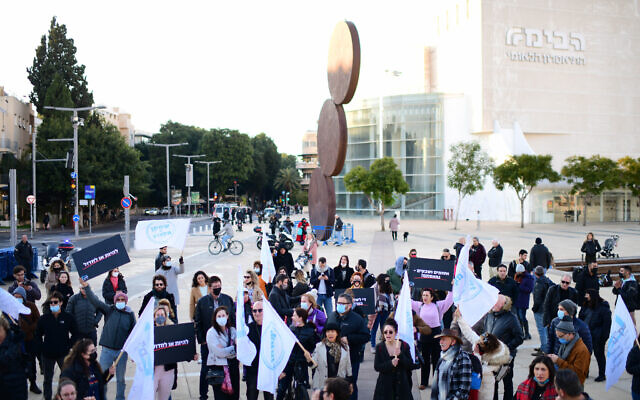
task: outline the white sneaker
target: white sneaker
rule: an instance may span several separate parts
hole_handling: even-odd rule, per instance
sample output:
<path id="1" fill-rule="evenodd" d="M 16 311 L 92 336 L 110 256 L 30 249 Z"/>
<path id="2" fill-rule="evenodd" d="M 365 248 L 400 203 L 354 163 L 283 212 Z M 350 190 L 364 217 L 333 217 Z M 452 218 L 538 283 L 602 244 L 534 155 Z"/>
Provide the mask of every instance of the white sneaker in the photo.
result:
<path id="1" fill-rule="evenodd" d="M 197 362 L 199 363 L 197 364 L 202 364 L 202 358 L 199 358 Z"/>
<path id="2" fill-rule="evenodd" d="M 371 353 L 374 354 L 376 353 L 376 348 L 375 347 L 371 347 Z"/>

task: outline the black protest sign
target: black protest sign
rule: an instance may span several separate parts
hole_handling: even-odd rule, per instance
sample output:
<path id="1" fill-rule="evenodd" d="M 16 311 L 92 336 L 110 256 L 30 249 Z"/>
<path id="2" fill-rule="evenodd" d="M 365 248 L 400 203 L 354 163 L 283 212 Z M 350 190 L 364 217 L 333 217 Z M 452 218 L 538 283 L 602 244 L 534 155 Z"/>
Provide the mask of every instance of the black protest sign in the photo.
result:
<path id="1" fill-rule="evenodd" d="M 365 315 L 374 314 L 375 312 L 375 296 L 373 288 L 362 288 L 360 289 L 349 289 L 351 293 L 353 300 L 353 307 L 358 307 Z M 337 303 L 339 295 L 345 292 L 345 289 L 335 289 L 334 296 Z"/>
<path id="2" fill-rule="evenodd" d="M 154 328 L 154 365 L 161 365 L 186 361 L 192 361 L 196 352 L 195 331 L 193 323 L 183 323 L 183 324 L 160 326 Z M 206 363 L 205 359 L 202 363 Z"/>
<path id="3" fill-rule="evenodd" d="M 72 254 L 74 263 L 80 277 L 86 281 L 102 274 L 117 267 L 131 262 L 120 235 L 115 235 L 111 237 L 95 244 L 82 250 Z"/>
<path id="4" fill-rule="evenodd" d="M 410 282 L 413 282 L 415 288 L 430 288 L 436 290 L 451 291 L 454 274 L 455 261 L 451 260 L 445 260 L 421 258 L 414 257 L 409 259 L 408 266 L 408 275 Z"/>

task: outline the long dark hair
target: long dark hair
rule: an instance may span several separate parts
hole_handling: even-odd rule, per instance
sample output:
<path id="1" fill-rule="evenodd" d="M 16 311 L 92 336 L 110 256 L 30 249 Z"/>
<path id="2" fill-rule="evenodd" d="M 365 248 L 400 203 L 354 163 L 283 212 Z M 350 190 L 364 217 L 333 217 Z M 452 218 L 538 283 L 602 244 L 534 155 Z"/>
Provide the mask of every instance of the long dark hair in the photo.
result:
<path id="1" fill-rule="evenodd" d="M 588 308 L 594 309 L 598 307 L 604 300 L 600 297 L 599 292 L 594 289 L 587 289 L 585 293 L 585 294 L 589 294 L 589 300 L 585 302 L 585 306 Z"/>
<path id="2" fill-rule="evenodd" d="M 92 340 L 84 338 L 80 340 L 74 344 L 69 353 L 65 358 L 63 365 L 62 370 L 66 369 L 72 366 L 76 362 L 83 367 L 84 373 L 88 374 L 89 367 L 86 365 L 82 354 L 86 352 L 89 346 L 93 344 Z M 99 363 L 95 362 L 91 367 L 98 368 L 98 373 L 102 373 L 100 368 Z"/>
<path id="3" fill-rule="evenodd" d="M 554 363 L 548 356 L 544 355 L 543 356 L 539 356 L 534 359 L 531 363 L 529 367 L 529 372 L 528 379 L 533 379 L 535 375 L 534 372 L 535 365 L 540 363 L 544 364 L 547 368 L 549 372 L 549 380 L 548 384 L 554 385 L 555 377 L 556 372 Z"/>
<path id="4" fill-rule="evenodd" d="M 218 324 L 216 318 L 217 314 L 221 311 L 225 311 L 227 314 L 227 324 L 224 326 L 228 329 L 235 325 L 232 320 L 231 317 L 228 307 L 224 306 L 218 306 L 220 307 L 216 308 L 212 316 L 212 326 L 220 335 L 223 331 L 222 327 Z"/>
<path id="5" fill-rule="evenodd" d="M 376 278 L 378 289 L 380 293 L 389 294 L 393 293 L 392 292 L 392 288 L 390 284 L 386 282 L 386 279 L 390 279 L 390 276 L 387 274 L 379 274 Z"/>
<path id="6" fill-rule="evenodd" d="M 205 279 L 205 286 L 207 286 L 208 278 L 207 274 L 203 271 L 199 270 L 194 275 L 192 281 L 192 287 L 194 288 L 199 287 L 199 285 L 197 281 L 197 279 L 199 275 L 203 275 Z"/>
<path id="7" fill-rule="evenodd" d="M 342 268 L 341 263 L 343 257 L 346 258 L 347 266 L 346 264 L 347 269 L 350 265 L 349 257 L 346 255 L 341 255 L 337 267 L 338 267 Z"/>
<path id="8" fill-rule="evenodd" d="M 500 348 L 500 342 L 498 338 L 494 335 L 490 333 L 485 333 L 480 336 L 480 340 L 478 342 L 478 347 L 482 355 L 483 354 L 489 354 Z"/>

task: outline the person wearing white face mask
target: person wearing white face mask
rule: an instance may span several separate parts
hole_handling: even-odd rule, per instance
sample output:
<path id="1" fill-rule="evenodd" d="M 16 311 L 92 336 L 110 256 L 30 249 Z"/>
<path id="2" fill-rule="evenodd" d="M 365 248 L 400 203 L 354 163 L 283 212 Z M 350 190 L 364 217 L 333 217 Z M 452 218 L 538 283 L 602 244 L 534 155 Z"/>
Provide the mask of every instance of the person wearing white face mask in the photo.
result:
<path id="1" fill-rule="evenodd" d="M 206 337 L 206 341 L 209 351 L 206 363 L 209 369 L 218 372 L 222 371 L 225 376 L 229 376 L 231 383 L 231 387 L 228 387 L 223 384 L 212 385 L 215 400 L 237 398 L 239 391 L 239 374 L 238 361 L 236 357 L 236 331 L 229 316 L 229 312 L 226 306 L 220 306 L 215 311 L 213 315 L 212 325 L 207 332 Z"/>
<path id="2" fill-rule="evenodd" d="M 128 291 L 124 277 L 119 271 L 119 268 L 113 268 L 108 274 L 105 278 L 102 288 L 102 295 L 106 303 L 110 305 L 114 303 L 114 297 L 115 293 L 119 291 L 124 293 L 128 293 Z"/>
<path id="3" fill-rule="evenodd" d="M 179 291 L 177 282 L 178 278 L 178 275 L 183 274 L 185 270 L 184 260 L 182 256 L 180 257 L 177 265 L 172 261 L 170 256 L 165 255 L 163 259 L 161 267 L 155 272 L 159 275 L 164 275 L 167 281 L 166 291 L 174 296 L 175 304 L 176 308 L 174 310 L 176 317 L 178 314 L 177 307 L 180 303 L 179 298 Z"/>
<path id="4" fill-rule="evenodd" d="M 105 321 L 99 343 L 102 347 L 100 358 L 100 365 L 103 370 L 108 369 L 119 355 L 124 343 L 135 325 L 136 321 L 134 312 L 127 306 L 128 300 L 127 294 L 122 292 L 117 292 L 114 296 L 114 304 L 109 305 L 99 300 L 92 290 L 88 283 L 79 278 L 81 290 L 85 292 L 87 298 L 96 309 L 105 314 Z M 116 366 L 116 373 L 117 387 L 116 400 L 124 400 L 125 388 L 126 388 L 125 381 L 127 354 L 123 353 L 119 362 Z"/>

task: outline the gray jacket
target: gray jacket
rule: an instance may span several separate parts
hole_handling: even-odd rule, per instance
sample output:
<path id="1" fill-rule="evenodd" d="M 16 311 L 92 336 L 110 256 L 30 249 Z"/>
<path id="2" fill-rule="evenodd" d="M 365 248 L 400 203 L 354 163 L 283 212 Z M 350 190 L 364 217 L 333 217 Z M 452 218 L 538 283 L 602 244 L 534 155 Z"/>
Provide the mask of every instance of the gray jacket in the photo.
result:
<path id="1" fill-rule="evenodd" d="M 167 281 L 167 285 L 166 292 L 173 294 L 175 300 L 175 304 L 178 305 L 180 304 L 179 298 L 179 291 L 177 281 L 179 275 L 184 273 L 185 269 L 184 263 L 176 265 L 169 267 L 171 268 L 166 269 L 161 266 L 156 272 L 156 274 L 165 276 Z"/>
<path id="2" fill-rule="evenodd" d="M 127 306 L 122 310 L 118 310 L 114 305 L 109 305 L 99 300 L 90 287 L 86 285 L 85 290 L 88 298 L 94 306 L 105 314 L 105 321 L 99 343 L 102 346 L 115 350 L 121 350 L 125 342 L 135 325 L 136 321 L 134 312 Z"/>
<path id="3" fill-rule="evenodd" d="M 327 347 L 323 342 L 319 342 L 316 346 L 315 350 L 313 353 L 313 360 L 317 363 L 311 385 L 313 390 L 322 390 L 325 382 L 328 376 L 327 355 Z M 346 379 L 351 376 L 352 370 L 348 346 L 346 349 L 342 348 L 341 354 L 338 366 L 337 376 Z"/>
<path id="4" fill-rule="evenodd" d="M 67 306 L 66 311 L 73 316 L 76 323 L 76 326 L 79 333 L 89 333 L 95 331 L 103 315 L 103 313 L 99 310 L 90 302 L 88 298 L 83 297 L 82 293 L 77 293 L 70 297 Z"/>

